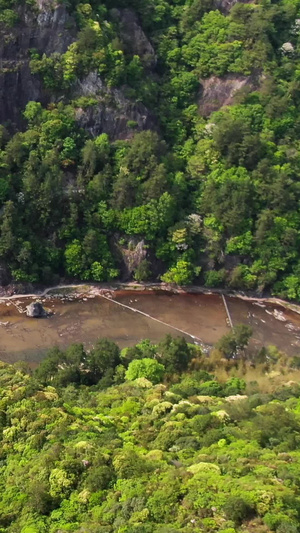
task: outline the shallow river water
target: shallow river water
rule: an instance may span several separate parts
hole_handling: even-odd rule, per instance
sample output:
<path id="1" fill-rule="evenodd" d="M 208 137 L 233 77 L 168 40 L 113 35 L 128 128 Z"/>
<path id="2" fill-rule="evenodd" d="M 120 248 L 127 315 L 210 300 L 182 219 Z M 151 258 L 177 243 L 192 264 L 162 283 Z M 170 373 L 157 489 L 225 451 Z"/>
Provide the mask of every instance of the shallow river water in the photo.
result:
<path id="1" fill-rule="evenodd" d="M 21 298 L 10 301 L 0 301 L 0 360 L 8 362 L 23 360 L 33 364 L 42 359 L 48 349 L 55 345 L 63 347 L 75 342 L 81 342 L 90 347 L 98 337 L 107 337 L 118 343 L 120 347 L 133 345 L 145 337 L 157 342 L 166 334 L 183 335 L 192 342 L 201 342 L 211 345 L 230 330 L 222 296 L 206 294 L 173 294 L 165 292 L 140 291 L 115 291 L 107 298 L 89 295 L 77 297 L 70 301 L 68 297 L 62 299 L 51 296 L 42 298 L 43 305 L 55 312 L 52 317 L 45 319 L 29 319 L 23 311 L 34 298 Z M 300 315 L 276 305 L 249 301 L 226 296 L 226 300 L 233 324 L 244 323 L 250 324 L 254 331 L 252 345 L 259 347 L 264 344 L 276 345 L 290 355 L 300 355 Z"/>

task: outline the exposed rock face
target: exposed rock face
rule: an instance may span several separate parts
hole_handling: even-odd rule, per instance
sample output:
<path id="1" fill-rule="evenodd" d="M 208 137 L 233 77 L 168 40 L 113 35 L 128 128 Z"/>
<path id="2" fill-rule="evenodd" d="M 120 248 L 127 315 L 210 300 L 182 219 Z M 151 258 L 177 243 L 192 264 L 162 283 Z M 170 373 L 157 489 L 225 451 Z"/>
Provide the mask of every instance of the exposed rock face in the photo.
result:
<path id="1" fill-rule="evenodd" d="M 64 53 L 76 37 L 76 27 L 75 22 L 67 11 L 65 5 L 58 5 L 50 0 L 37 0 L 36 14 L 27 7 L 19 7 L 19 24 L 14 28 L 9 30 L 0 26 L 0 123 L 10 122 L 18 128 L 22 127 L 22 112 L 29 101 L 39 101 L 44 105 L 53 100 L 53 96 L 49 96 L 38 76 L 32 76 L 29 66 L 30 58 L 30 49 L 35 49 L 41 54 Z M 98 99 L 98 105 L 83 109 L 78 109 L 76 113 L 79 124 L 94 136 L 104 132 L 108 134 L 112 140 L 130 138 L 135 131 L 155 128 L 155 121 L 145 106 L 140 103 L 136 103 L 127 98 L 122 90 L 109 88 L 105 86 L 96 73 L 92 73 L 80 82 L 77 82 L 71 95 L 71 99 L 81 96 L 92 96 Z M 154 66 L 156 61 L 154 50 L 150 42 L 139 25 L 137 18 L 133 11 L 126 9 L 117 11 L 120 22 L 121 37 L 128 52 L 139 55 L 147 66 Z"/>
<path id="2" fill-rule="evenodd" d="M 26 307 L 26 313 L 28 317 L 33 318 L 44 318 L 48 316 L 48 314 L 40 302 L 34 302 L 32 303 Z"/>
<path id="3" fill-rule="evenodd" d="M 144 240 L 139 241 L 135 238 L 131 238 L 126 247 L 115 243 L 115 248 L 120 260 L 121 265 L 122 277 L 124 281 L 132 278 L 132 275 L 141 263 L 147 256 L 147 252 Z"/>
<path id="4" fill-rule="evenodd" d="M 146 66 L 151 68 L 155 67 L 157 59 L 155 53 L 154 48 L 142 29 L 138 21 L 136 14 L 130 9 L 124 9 L 119 11 L 120 25 L 120 36 L 124 45 L 126 52 L 133 55 L 138 55 Z"/>
<path id="5" fill-rule="evenodd" d="M 61 53 L 66 51 L 68 47 L 75 38 L 75 24 L 69 16 L 64 5 L 55 6 L 48 0 L 39 0 L 39 10 L 36 15 L 25 7 L 19 7 L 19 23 L 15 28 L 8 30 L 0 26 L 0 123 L 11 121 L 19 127 L 22 121 L 20 112 L 30 100 L 37 100 L 45 103 L 48 98 L 39 79 L 31 75 L 29 64 L 29 50 L 35 48 L 41 53 L 51 54 L 55 51 Z M 68 29 L 65 28 L 68 23 Z"/>
<path id="6" fill-rule="evenodd" d="M 76 118 L 80 125 L 89 132 L 92 136 L 96 136 L 104 132 L 108 134 L 112 140 L 117 139 L 127 139 L 131 137 L 134 132 L 149 129 L 155 129 L 155 122 L 154 118 L 149 111 L 143 104 L 134 102 L 126 98 L 121 90 L 107 87 L 101 80 L 97 73 L 93 72 L 88 75 L 84 80 L 78 81 L 73 93 L 74 97 L 83 96 L 94 97 L 98 103 L 85 109 L 79 108 L 76 111 Z M 133 128 L 130 128 L 130 122 L 131 120 Z"/>
<path id="7" fill-rule="evenodd" d="M 199 101 L 199 110 L 201 115 L 207 117 L 213 112 L 224 106 L 232 104 L 235 96 L 237 92 L 248 86 L 250 90 L 254 90 L 258 86 L 258 81 L 251 76 L 240 76 L 233 74 L 228 74 L 222 78 L 215 76 L 211 76 L 210 78 L 206 79 L 201 82 L 202 88 L 201 95 Z"/>
<path id="8" fill-rule="evenodd" d="M 214 4 L 216 9 L 220 10 L 222 13 L 227 14 L 233 6 L 237 3 L 242 3 L 247 4 L 251 3 L 254 4 L 256 0 L 215 0 Z"/>
<path id="9" fill-rule="evenodd" d="M 75 39 L 75 22 L 67 13 L 65 5 L 62 4 L 56 5 L 52 2 L 48 0 L 39 0 L 40 11 L 37 18 L 37 26 L 35 35 L 32 36 L 36 43 L 35 47 L 40 51 L 48 55 L 54 52 L 62 53 L 66 51 L 68 47 Z"/>

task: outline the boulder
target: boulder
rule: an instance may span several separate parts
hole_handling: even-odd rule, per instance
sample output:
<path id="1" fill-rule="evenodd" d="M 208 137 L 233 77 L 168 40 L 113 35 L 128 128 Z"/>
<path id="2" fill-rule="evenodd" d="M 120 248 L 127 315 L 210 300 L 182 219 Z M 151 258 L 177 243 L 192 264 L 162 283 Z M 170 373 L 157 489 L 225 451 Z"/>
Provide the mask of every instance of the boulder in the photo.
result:
<path id="1" fill-rule="evenodd" d="M 31 304 L 26 307 L 26 313 L 28 317 L 33 318 L 44 318 L 48 316 L 48 313 L 44 308 L 40 302 L 32 302 Z"/>

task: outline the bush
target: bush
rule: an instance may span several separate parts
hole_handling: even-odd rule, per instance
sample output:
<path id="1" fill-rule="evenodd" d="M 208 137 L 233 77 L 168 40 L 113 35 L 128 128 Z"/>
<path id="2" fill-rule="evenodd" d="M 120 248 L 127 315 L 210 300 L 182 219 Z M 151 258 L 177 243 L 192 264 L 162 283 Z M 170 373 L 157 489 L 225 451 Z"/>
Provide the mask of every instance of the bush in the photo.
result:
<path id="1" fill-rule="evenodd" d="M 225 269 L 222 269 L 218 271 L 212 270 L 205 273 L 205 286 L 214 288 L 222 286 L 224 284 L 226 277 L 226 273 Z"/>
<path id="2" fill-rule="evenodd" d="M 254 510 L 243 498 L 237 497 L 229 497 L 224 507 L 224 511 L 227 519 L 233 521 L 237 526 L 241 524 L 244 520 L 248 519 L 253 516 Z"/>

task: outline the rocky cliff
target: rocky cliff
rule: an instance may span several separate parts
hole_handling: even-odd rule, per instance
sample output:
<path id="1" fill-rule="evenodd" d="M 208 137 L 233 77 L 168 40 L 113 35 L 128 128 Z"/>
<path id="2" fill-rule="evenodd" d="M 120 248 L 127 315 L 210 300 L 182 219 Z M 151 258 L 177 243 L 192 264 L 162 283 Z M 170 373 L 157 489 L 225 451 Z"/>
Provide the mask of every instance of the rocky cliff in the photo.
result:
<path id="1" fill-rule="evenodd" d="M 129 9 L 123 9 L 121 10 L 116 10 L 120 25 L 120 35 L 126 52 L 132 55 L 138 55 L 146 66 L 151 69 L 155 67 L 157 60 L 154 48 L 142 29 L 135 13 Z"/>
<path id="2" fill-rule="evenodd" d="M 200 115 L 207 117 L 213 112 L 216 111 L 222 107 L 233 104 L 235 97 L 243 91 L 252 91 L 259 87 L 260 81 L 260 75 L 245 76 L 233 74 L 228 74 L 222 77 L 213 76 L 201 81 L 201 89 L 198 102 Z"/>
<path id="3" fill-rule="evenodd" d="M 61 5 L 55 7 L 48 1 L 40 0 L 34 11 L 25 6 L 18 7 L 18 22 L 11 30 L 0 26 L 0 123 L 9 121 L 20 127 L 21 119 L 20 112 L 30 100 L 40 101 L 45 104 L 49 98 L 39 79 L 31 75 L 29 65 L 31 49 L 35 49 L 40 53 L 50 54 L 54 52 L 64 53 L 76 36 L 75 23 L 68 14 L 65 6 Z"/>
<path id="4" fill-rule="evenodd" d="M 33 48 L 40 54 L 64 53 L 76 38 L 77 31 L 75 21 L 69 14 L 65 5 L 58 5 L 48 0 L 38 0 L 38 4 L 33 9 L 25 6 L 18 7 L 18 22 L 12 29 L 0 25 L 0 123 L 9 123 L 14 128 L 22 127 L 22 112 L 29 101 L 39 101 L 44 105 L 55 99 L 52 93 L 51 97 L 39 77 L 32 74 L 30 70 L 30 52 Z M 125 90 L 108 88 L 94 71 L 85 78 L 75 83 L 69 94 L 70 100 L 82 96 L 91 96 L 95 97 L 94 105 L 86 109 L 78 108 L 76 112 L 76 116 L 81 126 L 85 128 L 94 136 L 104 132 L 109 134 L 112 140 L 130 137 L 133 131 L 138 131 L 155 127 L 155 120 L 148 109 L 140 103 L 136 103 L 125 96 Z M 120 35 L 128 52 L 139 55 L 144 63 L 151 69 L 155 64 L 156 58 L 152 45 L 139 25 L 136 15 L 128 9 L 114 11 L 119 21 Z"/>
<path id="5" fill-rule="evenodd" d="M 34 50 L 41 54 L 64 53 L 76 38 L 78 32 L 75 20 L 67 11 L 66 5 L 56 3 L 52 0 L 37 0 L 37 4 L 30 8 L 26 3 L 17 8 L 18 22 L 11 29 L 0 24 L 0 123 L 10 123 L 16 130 L 22 127 L 22 112 L 29 101 L 40 101 L 43 105 L 55 101 L 55 96 L 47 91 L 38 75 L 33 75 L 30 70 L 30 51 Z M 117 88 L 107 87 L 96 72 L 91 72 L 88 76 L 76 82 L 67 95 L 70 101 L 84 96 L 93 98 L 93 104 L 86 107 L 78 106 L 75 112 L 78 123 L 94 137 L 103 132 L 108 133 L 112 140 L 130 138 L 134 132 L 157 128 L 157 121 L 151 112 L 143 104 L 134 101 L 126 96 L 126 87 Z M 157 59 L 153 46 L 143 30 L 135 12 L 128 8 L 118 9 L 110 9 L 109 16 L 117 26 L 120 42 L 125 53 L 138 56 L 146 70 L 151 73 L 156 67 Z M 232 105 L 235 94 L 241 90 L 257 88 L 257 81 L 250 77 L 229 74 L 222 78 L 213 76 L 201 82 L 202 86 L 198 101 L 200 114 L 207 116 L 224 105 Z M 216 7 L 227 14 L 231 8 L 238 0 L 216 0 Z M 65 93 L 56 97 L 68 100 Z M 250 0 L 242 0 L 246 3 Z"/>
<path id="6" fill-rule="evenodd" d="M 93 97 L 95 103 L 85 109 L 78 107 L 75 113 L 76 118 L 80 125 L 85 129 L 94 137 L 103 132 L 107 133 L 111 139 L 122 139 L 130 137 L 134 132 L 149 129 L 155 129 L 156 126 L 154 118 L 146 107 L 141 103 L 136 103 L 126 98 L 121 90 L 107 87 L 102 81 L 96 72 L 92 72 L 87 77 L 82 80 L 77 82 L 72 95 L 76 97 L 82 96 L 89 97 Z"/>

